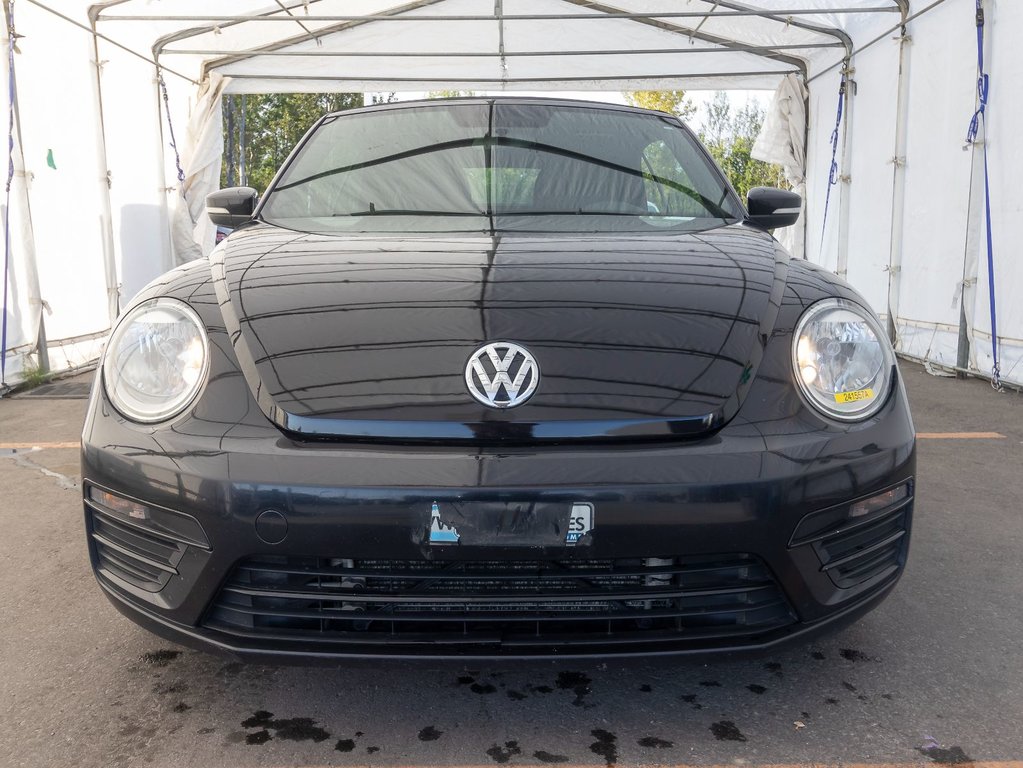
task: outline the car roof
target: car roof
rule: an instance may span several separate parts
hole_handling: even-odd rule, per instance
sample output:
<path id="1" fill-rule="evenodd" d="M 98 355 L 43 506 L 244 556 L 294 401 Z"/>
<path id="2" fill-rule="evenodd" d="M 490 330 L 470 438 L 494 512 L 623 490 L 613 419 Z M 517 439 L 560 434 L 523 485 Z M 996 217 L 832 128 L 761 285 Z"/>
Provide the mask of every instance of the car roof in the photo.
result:
<path id="1" fill-rule="evenodd" d="M 472 103 L 483 104 L 528 104 L 542 106 L 559 106 L 581 107 L 646 114 L 658 117 L 669 117 L 678 119 L 676 115 L 662 111 L 626 105 L 586 100 L 544 96 L 538 97 L 500 95 L 502 96 L 477 96 L 430 98 L 374 104 L 363 107 L 333 112 L 324 117 L 332 117 L 392 109 Z"/>

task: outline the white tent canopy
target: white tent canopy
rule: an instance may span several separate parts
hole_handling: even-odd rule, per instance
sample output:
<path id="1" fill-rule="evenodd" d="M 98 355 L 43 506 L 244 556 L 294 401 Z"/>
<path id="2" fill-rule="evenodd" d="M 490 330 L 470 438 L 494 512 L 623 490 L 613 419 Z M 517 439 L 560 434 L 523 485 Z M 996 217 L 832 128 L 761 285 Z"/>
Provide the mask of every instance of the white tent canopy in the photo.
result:
<path id="1" fill-rule="evenodd" d="M 790 249 L 836 272 L 858 287 L 891 327 L 901 353 L 990 375 L 992 359 L 983 183 L 983 147 L 989 152 L 996 295 L 1002 377 L 1023 384 L 1023 309 L 1011 288 L 1023 285 L 1023 267 L 1010 234 L 1020 223 L 1020 202 L 1010 186 L 1023 167 L 1012 138 L 1023 130 L 1023 106 L 1009 95 L 1023 68 L 1011 49 L 1023 25 L 1023 4 L 1009 0 L 984 0 L 991 107 L 977 144 L 963 151 L 966 128 L 977 105 L 976 0 L 288 0 L 110 0 L 5 0 L 9 47 L 14 42 L 14 143 L 8 226 L 5 379 L 16 382 L 30 357 L 42 347 L 56 370 L 94 360 L 118 311 L 142 286 L 165 270 L 212 248 L 211 229 L 202 212 L 203 198 L 218 183 L 222 145 L 221 94 L 270 92 L 478 90 L 778 89 L 756 152 L 784 165 L 788 181 L 806 194 L 804 223 L 783 234 Z M 841 124 L 836 127 L 840 85 L 845 81 Z"/>

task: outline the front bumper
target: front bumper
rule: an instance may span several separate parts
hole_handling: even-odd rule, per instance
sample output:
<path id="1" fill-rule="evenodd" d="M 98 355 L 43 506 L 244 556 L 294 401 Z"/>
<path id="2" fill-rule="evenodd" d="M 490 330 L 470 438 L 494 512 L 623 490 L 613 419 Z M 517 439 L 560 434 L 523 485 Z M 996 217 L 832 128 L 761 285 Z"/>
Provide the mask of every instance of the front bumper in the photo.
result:
<path id="1" fill-rule="evenodd" d="M 880 416 L 854 428 L 812 429 L 794 422 L 773 430 L 737 419 L 709 439 L 682 444 L 518 449 L 464 449 L 377 447 L 294 442 L 269 425 L 207 436 L 137 428 L 108 413 L 89 421 L 83 441 L 83 473 L 91 557 L 100 585 L 121 612 L 158 634 L 189 645 L 254 659 L 423 658 L 605 658 L 765 648 L 853 620 L 883 599 L 900 576 L 908 551 L 915 465 L 914 431 L 899 390 Z M 535 540 L 478 538 L 447 547 L 428 542 L 432 504 L 446 511 L 589 503 L 594 509 L 594 529 L 574 546 L 540 536 Z M 905 484 L 909 496 L 861 518 L 849 518 L 850 504 Z M 101 504 L 103 490 L 146 507 L 136 515 Z"/>

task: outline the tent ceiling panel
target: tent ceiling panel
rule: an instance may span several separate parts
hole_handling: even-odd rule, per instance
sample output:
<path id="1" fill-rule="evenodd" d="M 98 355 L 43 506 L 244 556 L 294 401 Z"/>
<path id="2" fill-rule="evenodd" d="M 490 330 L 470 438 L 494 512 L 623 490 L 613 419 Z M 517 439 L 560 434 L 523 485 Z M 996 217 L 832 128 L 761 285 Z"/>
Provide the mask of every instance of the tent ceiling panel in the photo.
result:
<path id="1" fill-rule="evenodd" d="M 602 24 L 579 25 L 569 45 L 565 44 L 561 21 L 535 19 L 503 23 L 503 31 L 495 22 L 461 21 L 459 33 L 446 40 L 432 34 L 429 22 L 390 26 L 372 22 L 338 32 L 318 41 L 310 40 L 222 63 L 214 60 L 209 65 L 221 74 L 235 78 L 268 79 L 282 70 L 297 78 L 332 79 L 361 82 L 378 78 L 390 82 L 414 77 L 417 84 L 424 81 L 479 82 L 491 87 L 526 81 L 532 86 L 549 78 L 551 56 L 565 59 L 558 65 L 562 77 L 615 83 L 643 79 L 662 72 L 697 78 L 800 71 L 801 59 L 779 54 L 768 48 L 753 52 L 739 49 L 734 42 L 700 31 L 651 20 L 613 19 Z M 416 15 L 451 14 L 472 8 L 475 0 L 447 0 L 415 11 Z M 514 4 L 526 10 L 551 7 L 545 0 L 519 0 Z M 611 39 L 619 46 L 617 55 L 607 55 L 601 48 Z M 355 52 L 383 51 L 397 55 L 359 56 Z M 701 55 L 683 56 L 690 47 L 697 48 Z M 588 14 L 600 14 L 599 6 L 585 9 Z M 348 54 L 341 59 L 332 55 L 336 50 Z M 666 60 L 673 69 L 664 71 Z"/>
<path id="2" fill-rule="evenodd" d="M 149 43 L 150 53 L 197 80 L 212 70 L 250 83 L 232 83 L 231 91 L 266 90 L 265 80 L 277 78 L 283 90 L 368 89 L 377 85 L 392 90 L 453 86 L 572 89 L 684 87 L 690 79 L 689 87 L 773 87 L 782 73 L 806 71 L 842 58 L 860 30 L 897 22 L 908 0 L 686 0 L 546 0 L 393 0 L 233 0 L 212 4 L 207 0 L 108 0 L 90 7 L 98 30 L 114 38 Z"/>

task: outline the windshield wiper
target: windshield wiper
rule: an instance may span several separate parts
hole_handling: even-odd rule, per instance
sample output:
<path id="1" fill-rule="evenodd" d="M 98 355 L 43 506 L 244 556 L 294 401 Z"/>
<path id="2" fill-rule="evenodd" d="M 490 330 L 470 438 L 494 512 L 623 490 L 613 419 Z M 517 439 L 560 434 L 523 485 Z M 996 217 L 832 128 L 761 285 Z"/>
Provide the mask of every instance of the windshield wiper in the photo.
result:
<path id="1" fill-rule="evenodd" d="M 486 213 L 479 211 L 446 211 L 419 209 L 382 209 L 371 205 L 369 209 L 364 211 L 344 212 L 331 214 L 332 217 L 340 217 L 347 216 L 351 217 L 412 215 L 437 216 L 486 217 Z"/>

